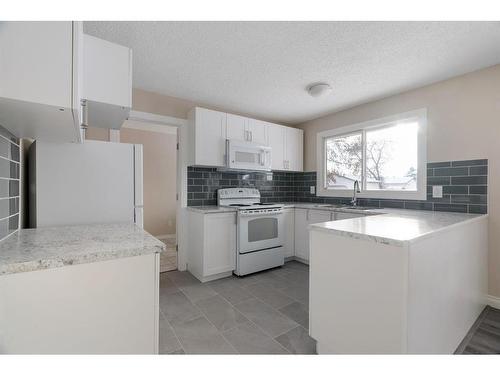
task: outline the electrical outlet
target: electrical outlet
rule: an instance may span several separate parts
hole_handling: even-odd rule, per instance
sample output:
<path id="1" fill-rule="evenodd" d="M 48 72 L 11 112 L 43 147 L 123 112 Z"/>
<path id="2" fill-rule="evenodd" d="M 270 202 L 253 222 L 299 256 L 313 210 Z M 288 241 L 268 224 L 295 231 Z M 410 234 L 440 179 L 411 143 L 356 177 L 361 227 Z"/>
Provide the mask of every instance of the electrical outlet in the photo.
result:
<path id="1" fill-rule="evenodd" d="M 273 179 L 273 174 L 271 173 L 267 173 L 266 177 L 267 181 L 272 181 Z"/>
<path id="2" fill-rule="evenodd" d="M 310 194 L 315 194 L 315 186 L 310 186 Z"/>
<path id="3" fill-rule="evenodd" d="M 442 198 L 443 196 L 443 186 L 439 186 L 435 185 L 437 186 L 433 186 L 432 191 L 432 197 L 435 198 Z"/>

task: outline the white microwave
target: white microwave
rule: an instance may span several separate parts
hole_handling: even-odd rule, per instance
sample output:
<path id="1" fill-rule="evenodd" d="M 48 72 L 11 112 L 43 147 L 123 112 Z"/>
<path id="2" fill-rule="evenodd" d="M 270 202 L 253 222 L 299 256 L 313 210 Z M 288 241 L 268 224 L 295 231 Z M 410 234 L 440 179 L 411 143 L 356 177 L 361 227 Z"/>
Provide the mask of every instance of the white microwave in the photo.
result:
<path id="1" fill-rule="evenodd" d="M 231 169 L 254 170 L 262 170 L 271 171 L 271 147 L 266 146 L 254 143 L 228 139 L 226 142 L 226 149 L 227 167 Z"/>

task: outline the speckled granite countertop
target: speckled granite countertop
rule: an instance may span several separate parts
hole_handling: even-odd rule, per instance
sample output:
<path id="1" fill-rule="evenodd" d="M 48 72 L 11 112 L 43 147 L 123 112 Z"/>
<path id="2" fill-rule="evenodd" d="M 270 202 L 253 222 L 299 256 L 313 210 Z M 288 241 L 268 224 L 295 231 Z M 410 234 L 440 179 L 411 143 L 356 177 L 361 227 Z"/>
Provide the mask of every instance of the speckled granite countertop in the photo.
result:
<path id="1" fill-rule="evenodd" d="M 309 229 L 329 232 L 333 234 L 354 238 L 369 240 L 377 242 L 399 246 L 403 246 L 409 243 L 417 241 L 452 227 L 488 217 L 488 215 L 469 214 L 445 212 L 427 211 L 400 209 L 377 209 L 378 215 L 364 215 L 357 218 L 333 221 L 309 225 Z"/>
<path id="2" fill-rule="evenodd" d="M 125 223 L 123 224 L 104 224 L 69 226 L 29 229 L 23 229 L 0 242 L 0 275 L 32 271 L 60 267 L 77 264 L 89 263 L 119 258 L 143 255 L 161 252 L 165 248 L 164 244 L 134 224 Z"/>
<path id="3" fill-rule="evenodd" d="M 232 207 L 218 206 L 212 205 L 214 206 L 186 206 L 187 210 L 194 212 L 203 213 L 215 213 L 232 212 L 236 212 L 237 208 Z"/>

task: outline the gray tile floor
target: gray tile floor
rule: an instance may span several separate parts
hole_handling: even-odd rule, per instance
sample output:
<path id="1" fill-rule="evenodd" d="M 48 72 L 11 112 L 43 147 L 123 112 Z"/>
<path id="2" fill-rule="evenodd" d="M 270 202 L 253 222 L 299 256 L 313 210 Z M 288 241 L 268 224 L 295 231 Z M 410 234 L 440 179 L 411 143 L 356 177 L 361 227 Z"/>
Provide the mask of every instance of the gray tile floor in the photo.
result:
<path id="1" fill-rule="evenodd" d="M 460 345 L 457 349 L 456 354 L 500 354 L 500 310 L 487 306 L 486 307 Z"/>
<path id="2" fill-rule="evenodd" d="M 294 261 L 286 263 L 283 267 L 240 278 L 234 276 L 202 284 L 188 272 L 173 271 L 162 273 L 160 279 L 160 353 L 167 354 L 310 354 L 316 353 L 316 343 L 308 334 L 308 266 Z"/>

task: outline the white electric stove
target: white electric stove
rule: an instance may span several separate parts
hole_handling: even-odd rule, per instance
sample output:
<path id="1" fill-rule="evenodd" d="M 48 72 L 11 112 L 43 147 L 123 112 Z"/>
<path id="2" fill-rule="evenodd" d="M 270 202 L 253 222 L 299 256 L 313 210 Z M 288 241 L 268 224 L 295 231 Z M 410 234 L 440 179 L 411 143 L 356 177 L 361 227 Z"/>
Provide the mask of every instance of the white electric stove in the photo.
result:
<path id="1" fill-rule="evenodd" d="M 265 203 L 260 203 L 260 192 L 253 188 L 229 188 L 218 190 L 218 206 L 237 207 L 237 246 L 236 267 L 235 274 L 241 276 L 279 266 L 284 265 L 284 253 L 283 246 L 284 242 L 283 209 L 283 204 Z"/>

